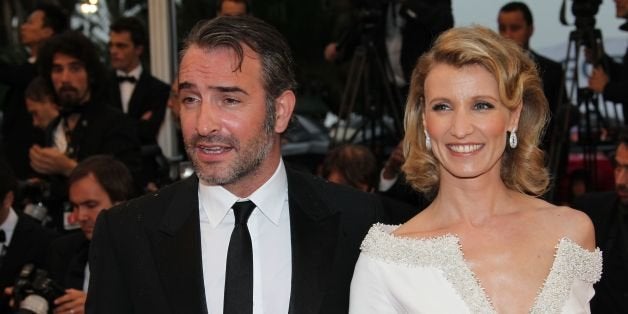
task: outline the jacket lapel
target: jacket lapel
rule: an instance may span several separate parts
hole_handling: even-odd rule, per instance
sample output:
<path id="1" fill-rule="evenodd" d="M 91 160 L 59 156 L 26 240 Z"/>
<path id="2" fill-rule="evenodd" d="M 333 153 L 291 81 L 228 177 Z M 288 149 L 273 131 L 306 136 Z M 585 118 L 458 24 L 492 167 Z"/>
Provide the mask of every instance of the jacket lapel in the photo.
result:
<path id="1" fill-rule="evenodd" d="M 200 239 L 200 231 L 198 211 L 198 179 L 194 176 L 182 182 L 174 194 L 169 204 L 164 204 L 166 209 L 153 241 L 156 267 L 160 277 L 165 296 L 172 307 L 171 311 L 181 313 L 206 313 L 205 297 L 202 270 L 202 263 Z"/>
<path id="2" fill-rule="evenodd" d="M 338 237 L 340 220 L 339 214 L 334 212 L 323 202 L 321 197 L 316 195 L 316 189 L 307 178 L 288 169 L 289 203 L 291 230 L 292 254 L 292 281 L 289 313 L 318 313 L 329 284 Z"/>

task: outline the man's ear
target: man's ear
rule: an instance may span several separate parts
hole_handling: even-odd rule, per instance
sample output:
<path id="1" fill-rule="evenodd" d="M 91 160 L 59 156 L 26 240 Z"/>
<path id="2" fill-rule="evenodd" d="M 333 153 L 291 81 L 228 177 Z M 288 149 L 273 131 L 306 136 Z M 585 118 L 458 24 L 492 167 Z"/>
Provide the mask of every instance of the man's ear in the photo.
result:
<path id="1" fill-rule="evenodd" d="M 8 191 L 10 192 L 7 192 L 3 200 L 2 201 L 2 209 L 11 207 L 13 203 L 14 199 L 14 192 L 12 191 Z"/>
<path id="2" fill-rule="evenodd" d="M 283 133 L 287 128 L 291 119 L 294 109 L 296 102 L 296 96 L 292 90 L 285 90 L 280 96 L 275 99 L 275 115 L 276 121 L 274 129 L 276 133 Z"/>

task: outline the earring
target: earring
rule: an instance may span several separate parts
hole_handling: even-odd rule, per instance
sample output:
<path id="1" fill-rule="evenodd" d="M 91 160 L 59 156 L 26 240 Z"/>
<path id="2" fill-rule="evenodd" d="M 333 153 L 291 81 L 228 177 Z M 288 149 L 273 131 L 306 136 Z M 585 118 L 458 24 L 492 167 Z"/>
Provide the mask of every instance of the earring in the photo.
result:
<path id="1" fill-rule="evenodd" d="M 511 132 L 510 133 L 509 138 L 508 140 L 510 148 L 514 149 L 517 147 L 518 143 L 518 140 L 515 129 Z"/>
<path id="2" fill-rule="evenodd" d="M 427 133 L 426 131 L 425 134 L 425 143 L 427 150 L 431 150 L 431 148 L 432 150 L 431 139 Z"/>

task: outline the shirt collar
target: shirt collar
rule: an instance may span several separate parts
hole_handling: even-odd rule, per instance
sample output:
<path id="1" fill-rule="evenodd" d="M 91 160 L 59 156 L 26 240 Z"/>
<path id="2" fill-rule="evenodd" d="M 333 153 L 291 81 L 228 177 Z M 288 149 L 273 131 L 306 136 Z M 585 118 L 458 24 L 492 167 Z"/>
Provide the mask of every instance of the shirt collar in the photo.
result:
<path id="1" fill-rule="evenodd" d="M 4 230 L 5 232 L 6 239 L 5 241 L 5 245 L 9 245 L 16 226 L 18 221 L 18 217 L 16 213 L 12 207 L 10 208 L 9 209 L 9 214 L 6 220 L 0 225 L 0 229 Z"/>
<path id="2" fill-rule="evenodd" d="M 286 169 L 281 158 L 278 166 L 274 173 L 266 182 L 250 195 L 246 198 L 242 199 L 233 194 L 220 185 L 205 185 L 199 181 L 199 190 L 198 192 L 201 210 L 204 210 L 211 226 L 214 228 L 221 223 L 236 201 L 248 199 L 255 203 L 260 212 L 270 221 L 278 226 L 283 205 L 287 198 L 287 189 L 288 187 Z"/>
<path id="3" fill-rule="evenodd" d="M 129 76 L 133 77 L 137 80 L 139 80 L 141 74 L 143 69 L 141 64 L 140 63 L 137 67 L 130 71 L 131 72 L 126 73 L 120 70 L 116 70 L 116 75 L 119 76 Z"/>

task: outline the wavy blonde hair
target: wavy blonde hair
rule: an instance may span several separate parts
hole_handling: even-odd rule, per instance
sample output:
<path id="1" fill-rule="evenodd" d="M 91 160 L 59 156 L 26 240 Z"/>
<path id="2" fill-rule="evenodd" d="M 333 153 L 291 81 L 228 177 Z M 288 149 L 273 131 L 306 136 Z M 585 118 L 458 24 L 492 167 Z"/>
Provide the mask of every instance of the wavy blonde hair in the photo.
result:
<path id="1" fill-rule="evenodd" d="M 544 165 L 544 153 L 538 146 L 549 116 L 548 103 L 544 95 L 535 62 L 513 42 L 484 27 L 474 26 L 449 29 L 436 40 L 432 49 L 421 57 L 412 74 L 411 83 L 405 114 L 405 135 L 403 144 L 406 161 L 402 168 L 408 181 L 416 190 L 432 195 L 437 191 L 439 182 L 439 169 L 438 162 L 425 143 L 425 130 L 422 117 L 425 109 L 424 94 L 424 86 L 427 75 L 438 64 L 445 64 L 459 68 L 469 65 L 480 65 L 493 75 L 497 82 L 501 103 L 511 110 L 515 110 L 519 104 L 523 104 L 517 129 L 518 145 L 515 149 L 506 148 L 501 163 L 501 178 L 508 188 L 531 195 L 540 196 L 546 191 L 549 184 L 548 172 Z"/>

